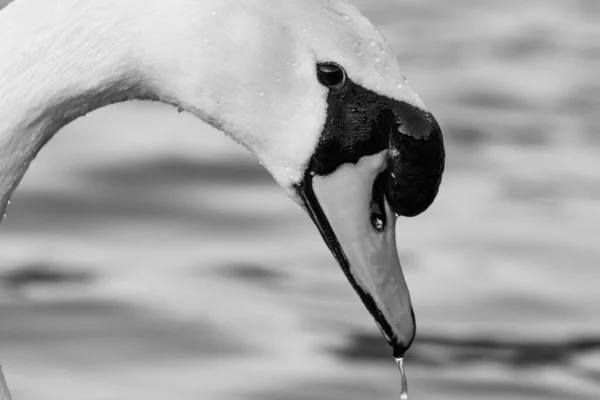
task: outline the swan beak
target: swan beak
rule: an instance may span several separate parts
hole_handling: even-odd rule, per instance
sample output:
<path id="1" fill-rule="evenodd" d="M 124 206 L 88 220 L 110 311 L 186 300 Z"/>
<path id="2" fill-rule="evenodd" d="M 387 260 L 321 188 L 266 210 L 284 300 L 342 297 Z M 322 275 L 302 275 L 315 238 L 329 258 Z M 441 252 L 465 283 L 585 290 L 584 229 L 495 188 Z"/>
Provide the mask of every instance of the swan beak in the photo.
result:
<path id="1" fill-rule="evenodd" d="M 385 171 L 388 161 L 388 150 L 372 155 L 363 157 L 355 164 L 347 163 L 342 165 L 330 174 L 323 176 L 307 173 L 299 192 L 305 206 L 328 246 L 342 268 L 346 276 L 377 323 L 380 329 L 392 347 L 395 356 L 401 357 L 411 344 L 415 335 L 416 325 L 409 292 L 401 267 L 396 247 L 395 230 L 396 216 L 385 199 Z"/>

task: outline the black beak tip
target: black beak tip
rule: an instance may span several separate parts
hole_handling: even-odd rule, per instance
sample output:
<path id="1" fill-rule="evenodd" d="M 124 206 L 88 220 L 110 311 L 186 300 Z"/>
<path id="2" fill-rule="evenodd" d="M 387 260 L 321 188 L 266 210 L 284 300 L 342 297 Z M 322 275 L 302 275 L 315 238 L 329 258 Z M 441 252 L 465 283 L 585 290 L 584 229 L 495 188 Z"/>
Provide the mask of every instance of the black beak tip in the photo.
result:
<path id="1" fill-rule="evenodd" d="M 397 359 L 399 358 L 403 358 L 407 352 L 414 342 L 416 335 L 416 320 L 415 316 L 414 309 L 411 308 L 412 330 L 411 335 L 403 341 L 399 341 L 396 337 L 393 343 L 391 343 L 393 353 L 393 357 Z"/>
<path id="2" fill-rule="evenodd" d="M 395 359 L 404 358 L 405 356 L 405 354 L 408 349 L 407 347 L 400 345 L 398 345 L 393 347 L 393 356 Z"/>

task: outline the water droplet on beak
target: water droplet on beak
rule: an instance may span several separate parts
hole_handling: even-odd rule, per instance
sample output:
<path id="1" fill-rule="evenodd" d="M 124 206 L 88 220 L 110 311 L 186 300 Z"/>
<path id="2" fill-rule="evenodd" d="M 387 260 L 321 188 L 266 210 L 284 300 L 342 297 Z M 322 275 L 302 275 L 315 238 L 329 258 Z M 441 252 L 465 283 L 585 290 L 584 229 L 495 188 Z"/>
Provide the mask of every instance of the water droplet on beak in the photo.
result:
<path id="1" fill-rule="evenodd" d="M 395 360 L 398 366 L 400 372 L 401 378 L 401 390 L 400 399 L 403 400 L 408 400 L 408 391 L 406 375 L 404 367 L 404 360 L 401 356 L 400 358 L 395 358 Z"/>

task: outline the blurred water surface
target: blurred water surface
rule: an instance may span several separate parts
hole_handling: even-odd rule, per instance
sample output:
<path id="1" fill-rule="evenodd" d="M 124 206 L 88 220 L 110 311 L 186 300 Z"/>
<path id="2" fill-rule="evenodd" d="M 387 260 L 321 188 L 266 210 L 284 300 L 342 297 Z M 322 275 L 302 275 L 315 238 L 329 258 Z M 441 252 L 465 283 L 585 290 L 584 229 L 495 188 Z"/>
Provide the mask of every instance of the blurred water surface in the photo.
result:
<path id="1" fill-rule="evenodd" d="M 217 131 L 174 109 L 156 104 L 129 103 L 100 110 L 69 125 L 44 149 L 22 182 L 0 232 L 0 356 L 15 399 L 110 400 L 194 399 L 337 400 L 398 398 L 398 375 L 383 339 L 306 216 L 284 194 L 253 159 Z M 419 324 L 418 338 L 407 359 L 411 399 L 597 399 L 600 392 L 600 300 L 599 283 L 600 191 L 599 124 L 596 115 L 600 107 L 600 3 L 596 0 L 361 0 L 354 3 L 386 34 L 411 82 L 441 123 L 447 142 L 448 167 L 438 199 L 425 215 L 398 221 L 398 243 Z"/>

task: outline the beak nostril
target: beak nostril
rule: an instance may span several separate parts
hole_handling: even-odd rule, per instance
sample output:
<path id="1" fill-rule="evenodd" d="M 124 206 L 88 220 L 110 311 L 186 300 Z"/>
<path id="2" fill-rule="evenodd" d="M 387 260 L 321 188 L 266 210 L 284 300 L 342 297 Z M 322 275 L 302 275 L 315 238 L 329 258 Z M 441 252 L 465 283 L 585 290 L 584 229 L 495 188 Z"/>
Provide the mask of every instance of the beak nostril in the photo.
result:
<path id="1" fill-rule="evenodd" d="M 371 223 L 374 228 L 377 232 L 381 233 L 385 230 L 386 226 L 386 216 L 384 202 L 384 193 L 386 176 L 384 171 L 377 176 L 374 182 L 372 196 L 370 206 Z"/>
<path id="2" fill-rule="evenodd" d="M 384 231 L 385 229 L 385 222 L 381 217 L 381 216 L 374 213 L 373 213 L 371 217 L 371 221 L 374 228 L 380 233 Z"/>

